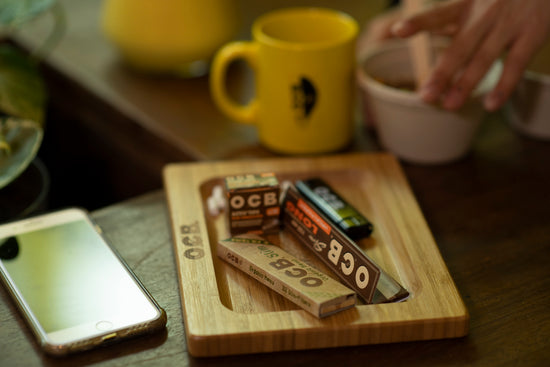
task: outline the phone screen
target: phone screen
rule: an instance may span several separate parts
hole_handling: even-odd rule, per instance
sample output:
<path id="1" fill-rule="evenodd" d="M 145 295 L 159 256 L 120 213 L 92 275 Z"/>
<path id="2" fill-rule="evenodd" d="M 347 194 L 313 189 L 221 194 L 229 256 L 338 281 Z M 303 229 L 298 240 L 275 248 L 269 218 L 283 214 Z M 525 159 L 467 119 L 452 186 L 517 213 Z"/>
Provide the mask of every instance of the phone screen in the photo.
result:
<path id="1" fill-rule="evenodd" d="M 10 283 L 16 287 L 16 291 L 44 333 L 55 343 L 64 343 L 80 337 L 87 337 L 155 319 L 159 316 L 159 310 L 105 242 L 86 218 L 76 218 L 16 234 L 0 241 L 4 249 L 1 263 Z"/>

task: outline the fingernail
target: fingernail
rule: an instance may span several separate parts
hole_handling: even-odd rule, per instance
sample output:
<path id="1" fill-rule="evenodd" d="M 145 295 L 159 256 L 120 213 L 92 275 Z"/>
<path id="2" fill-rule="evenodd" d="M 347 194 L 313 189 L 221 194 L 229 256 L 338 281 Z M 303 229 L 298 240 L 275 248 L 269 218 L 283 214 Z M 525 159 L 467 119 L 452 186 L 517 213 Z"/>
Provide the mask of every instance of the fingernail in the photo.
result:
<path id="1" fill-rule="evenodd" d="M 392 35 L 393 34 L 397 36 L 400 36 L 407 33 L 410 27 L 410 25 L 408 22 L 404 21 L 397 21 L 391 28 Z"/>
<path id="2" fill-rule="evenodd" d="M 489 93 L 484 100 L 484 105 L 485 109 L 489 111 L 493 111 L 497 110 L 500 106 L 500 95 L 497 93 Z"/>
<path id="3" fill-rule="evenodd" d="M 422 86 L 419 91 L 419 95 L 422 100 L 429 103 L 434 102 L 438 99 L 439 95 L 439 91 L 436 85 L 432 84 L 427 84 L 423 86 Z"/>
<path id="4" fill-rule="evenodd" d="M 457 109 L 463 104 L 464 100 L 460 89 L 452 89 L 449 93 L 445 98 L 442 105 L 446 109 L 451 110 L 455 110 Z"/>

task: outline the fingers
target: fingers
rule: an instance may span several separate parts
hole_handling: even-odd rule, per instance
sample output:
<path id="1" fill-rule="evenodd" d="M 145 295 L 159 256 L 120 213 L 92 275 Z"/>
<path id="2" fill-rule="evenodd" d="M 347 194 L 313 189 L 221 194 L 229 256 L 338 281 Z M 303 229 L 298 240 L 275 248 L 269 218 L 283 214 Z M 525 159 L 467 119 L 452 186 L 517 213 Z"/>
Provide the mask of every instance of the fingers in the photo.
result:
<path id="1" fill-rule="evenodd" d="M 484 29 L 488 36 L 483 40 L 479 40 L 478 44 L 469 46 L 475 46 L 469 49 L 470 54 L 468 59 L 463 57 L 457 60 L 458 65 L 453 65 L 462 69 L 459 75 L 453 82 L 442 101 L 442 106 L 447 109 L 451 110 L 455 110 L 461 107 L 478 84 L 497 59 L 501 56 L 510 43 L 511 37 L 509 24 L 505 19 L 498 22 L 490 29 Z"/>
<path id="2" fill-rule="evenodd" d="M 490 22 L 478 22 L 472 24 L 468 27 L 460 30 L 451 43 L 440 55 L 434 67 L 431 75 L 419 91 L 421 99 L 429 103 L 439 102 L 443 98 L 443 107 L 450 109 L 456 109 L 462 104 L 466 97 L 471 91 L 479 79 L 485 72 L 492 63 L 500 54 L 500 50 L 484 50 L 487 54 L 478 59 L 474 55 L 479 46 L 490 29 Z"/>
<path id="3" fill-rule="evenodd" d="M 505 59 L 500 80 L 493 90 L 485 97 L 484 106 L 488 111 L 494 111 L 502 107 L 511 95 L 516 86 L 519 82 L 523 75 L 524 71 L 527 67 L 531 58 L 535 53 L 539 46 L 545 40 L 540 38 L 540 33 L 527 32 L 513 43 Z"/>
<path id="4" fill-rule="evenodd" d="M 501 53 L 495 49 L 488 50 L 483 48 L 483 51 L 476 53 L 472 59 L 472 61 L 467 67 L 465 71 L 461 73 L 454 84 L 449 89 L 442 101 L 442 106 L 446 109 L 451 110 L 455 110 L 461 107 L 465 103 L 469 96 Z"/>
<path id="5" fill-rule="evenodd" d="M 399 21 L 394 24 L 391 29 L 392 34 L 397 37 L 409 37 L 420 31 L 427 31 L 445 34 L 456 31 L 456 24 L 460 21 L 460 16 L 463 12 L 464 7 L 468 5 L 469 1 L 461 0 L 452 0 L 442 3 L 436 3 L 426 10 L 416 15 Z"/>
<path id="6" fill-rule="evenodd" d="M 419 91 L 420 97 L 428 103 L 441 102 L 443 107 L 452 110 L 459 108 L 465 101 L 497 59 L 507 52 L 502 73 L 497 85 L 485 98 L 484 105 L 487 110 L 495 110 L 501 107 L 509 97 L 522 76 L 530 60 L 539 47 L 550 34 L 550 0 L 531 0 L 527 2 L 516 0 L 449 0 L 444 2 L 439 2 L 429 9 L 420 13 L 397 22 L 391 27 L 391 33 L 398 37 L 408 37 L 422 31 L 449 34 L 453 35 L 451 43 L 440 55 L 429 78 Z"/>
<path id="7" fill-rule="evenodd" d="M 439 75 L 439 85 L 444 86 L 448 83 L 447 89 L 443 88 L 431 90 L 433 94 L 427 96 L 426 101 L 435 103 L 437 93 L 444 95 L 441 102 L 443 107 L 450 110 L 455 110 L 461 107 L 495 61 L 508 51 L 504 59 L 503 70 L 499 81 L 495 88 L 485 97 L 484 106 L 487 110 L 492 111 L 499 109 L 507 101 L 523 74 L 530 60 L 540 45 L 544 43 L 548 30 L 541 31 L 541 26 L 549 27 L 546 18 L 537 19 L 523 15 L 519 15 L 517 9 L 501 9 L 497 12 L 488 7 L 484 17 L 490 27 L 485 29 L 477 28 L 476 32 L 482 35 L 486 34 L 485 39 L 475 45 L 471 34 L 464 38 L 470 41 L 473 49 L 461 44 L 459 37 L 455 38 L 452 47 L 458 46 L 454 49 L 448 50 L 448 58 L 441 62 L 450 64 L 441 68 L 444 72 Z M 473 51 L 467 59 L 459 52 L 455 53 L 456 48 L 461 49 L 465 47 L 463 53 Z M 526 14 L 532 14 L 537 13 L 530 11 Z M 487 21 L 495 18 L 494 22 Z M 435 70 L 434 75 L 440 72 Z M 457 75 L 453 81 L 453 75 Z"/>
<path id="8" fill-rule="evenodd" d="M 463 67 L 468 64 L 477 48 L 491 27 L 491 21 L 473 21 L 481 18 L 481 14 L 491 13 L 491 3 L 485 3 L 483 7 L 477 6 L 478 13 L 476 17 L 469 17 L 473 6 L 471 0 L 454 0 L 435 4 L 431 9 L 408 18 L 403 22 L 397 22 L 391 30 L 395 34 L 404 37 L 412 35 L 419 31 L 429 31 L 433 33 L 449 33 L 454 34 L 453 40 L 446 50 L 441 53 L 434 67 L 431 75 L 419 91 L 421 99 L 429 103 L 438 102 L 449 86 L 454 84 L 458 77 L 463 71 Z M 465 75 L 460 84 L 456 85 L 446 97 L 446 106 L 451 109 L 463 103 L 463 95 L 472 90 L 470 84 L 475 82 L 477 70 L 473 70 L 476 73 L 471 72 Z"/>
<path id="9" fill-rule="evenodd" d="M 395 36 L 390 31 L 391 26 L 401 17 L 400 10 L 396 9 L 388 12 L 376 18 L 368 23 L 365 29 L 358 38 L 357 45 L 358 53 L 360 56 L 369 50 L 370 48 L 375 46 L 381 42 Z"/>

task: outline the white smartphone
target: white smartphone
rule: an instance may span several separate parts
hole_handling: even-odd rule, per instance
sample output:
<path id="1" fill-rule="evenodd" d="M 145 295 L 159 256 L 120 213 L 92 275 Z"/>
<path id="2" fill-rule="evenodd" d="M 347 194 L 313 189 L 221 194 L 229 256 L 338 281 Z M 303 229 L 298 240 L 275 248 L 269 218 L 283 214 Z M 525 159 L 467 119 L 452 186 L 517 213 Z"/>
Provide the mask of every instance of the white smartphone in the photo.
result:
<path id="1" fill-rule="evenodd" d="M 166 312 L 160 307 L 120 257 L 107 243 L 85 211 L 76 207 L 0 225 L 0 275 L 5 285 L 17 304 L 43 349 L 50 354 L 61 355 L 98 346 L 119 339 L 163 328 L 166 323 Z"/>

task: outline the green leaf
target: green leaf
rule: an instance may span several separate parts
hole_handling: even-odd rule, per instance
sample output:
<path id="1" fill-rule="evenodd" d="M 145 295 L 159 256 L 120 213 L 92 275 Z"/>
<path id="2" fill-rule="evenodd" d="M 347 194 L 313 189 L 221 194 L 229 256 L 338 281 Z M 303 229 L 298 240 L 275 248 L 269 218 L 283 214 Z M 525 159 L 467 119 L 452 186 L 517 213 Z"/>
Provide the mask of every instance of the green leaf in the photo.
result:
<path id="1" fill-rule="evenodd" d="M 13 118 L 0 120 L 0 135 L 3 135 L 6 143 L 10 146 L 11 154 L 2 154 L 0 149 L 0 188 L 4 187 L 21 174 L 33 160 L 37 153 L 43 137 L 43 130 L 40 125 L 30 120 Z"/>
<path id="2" fill-rule="evenodd" d="M 0 45 L 0 112 L 5 115 L 17 117 L 31 120 L 43 124 L 46 96 L 46 94 L 43 80 L 38 70 L 37 64 L 28 56 L 10 45 Z"/>
<path id="3" fill-rule="evenodd" d="M 32 19 L 52 6 L 55 2 L 55 0 L 1 0 L 0 9 L 0 25 L 12 27 L 16 27 L 20 24 Z"/>

